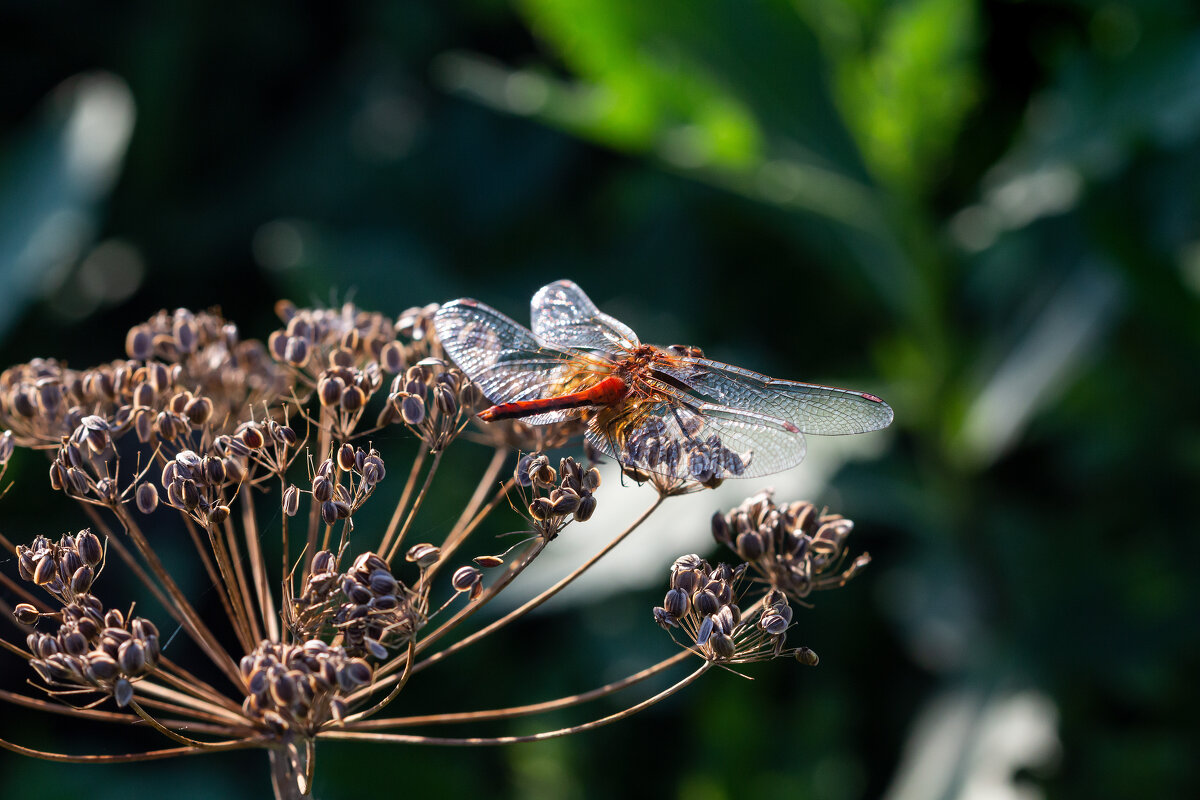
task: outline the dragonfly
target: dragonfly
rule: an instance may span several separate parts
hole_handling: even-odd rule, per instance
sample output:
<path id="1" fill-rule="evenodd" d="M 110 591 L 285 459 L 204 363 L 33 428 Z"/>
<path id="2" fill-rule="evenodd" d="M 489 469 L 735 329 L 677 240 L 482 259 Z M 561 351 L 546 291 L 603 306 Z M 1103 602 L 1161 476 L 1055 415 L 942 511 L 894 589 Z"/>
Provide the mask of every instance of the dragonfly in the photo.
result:
<path id="1" fill-rule="evenodd" d="M 835 387 L 778 379 L 704 357 L 698 348 L 676 345 L 664 348 L 642 343 L 627 325 L 600 311 L 580 287 L 566 279 L 542 287 L 531 300 L 531 330 L 488 305 L 466 297 L 442 305 L 434 317 L 434 327 L 446 354 L 477 386 L 493 405 L 478 414 L 485 421 L 519 418 L 529 425 L 546 425 L 581 417 L 587 424 L 585 436 L 594 447 L 626 466 L 672 478 L 706 483 L 727 478 L 752 478 L 783 471 L 800 463 L 806 454 L 805 434 L 834 435 L 861 433 L 883 429 L 893 421 L 893 409 L 876 395 Z"/>

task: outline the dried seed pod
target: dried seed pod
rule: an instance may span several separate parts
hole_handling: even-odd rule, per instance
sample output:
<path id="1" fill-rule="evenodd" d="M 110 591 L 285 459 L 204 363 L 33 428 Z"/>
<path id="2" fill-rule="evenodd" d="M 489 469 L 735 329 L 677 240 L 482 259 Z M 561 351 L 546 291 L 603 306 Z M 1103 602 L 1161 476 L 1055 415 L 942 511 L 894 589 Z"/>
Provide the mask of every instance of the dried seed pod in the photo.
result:
<path id="1" fill-rule="evenodd" d="M 418 426 L 425 420 L 425 406 L 423 398 L 410 394 L 404 396 L 401 400 L 398 410 L 405 423 L 411 426 Z"/>
<path id="2" fill-rule="evenodd" d="M 159 501 L 159 495 L 155 486 L 148 482 L 142 482 L 137 488 L 135 492 L 135 503 L 139 511 L 144 514 L 150 514 L 156 509 Z"/>
<path id="3" fill-rule="evenodd" d="M 689 606 L 689 597 L 687 593 L 680 589 L 676 588 L 668 591 L 664 600 L 663 607 L 671 616 L 677 619 L 686 614 Z"/>
<path id="4" fill-rule="evenodd" d="M 293 517 L 298 513 L 300 498 L 300 491 L 296 485 L 289 485 L 284 492 L 283 499 L 283 511 L 289 517 Z"/>
<path id="5" fill-rule="evenodd" d="M 194 426 L 201 426 L 208 422 L 211 418 L 213 413 L 214 407 L 213 401 L 208 397 L 200 396 L 192 399 L 185 405 L 182 412 Z"/>
<path id="6" fill-rule="evenodd" d="M 228 505 L 217 505 L 208 512 L 208 519 L 210 523 L 217 525 L 224 523 L 230 515 L 231 511 Z"/>
<path id="7" fill-rule="evenodd" d="M 336 559 L 333 553 L 327 550 L 322 550 L 315 554 L 311 562 L 311 573 L 318 574 L 332 572 L 336 569 Z"/>
<path id="8" fill-rule="evenodd" d="M 318 383 L 317 390 L 318 398 L 321 405 L 325 407 L 331 407 L 337 405 L 341 399 L 345 385 L 341 378 L 325 376 Z"/>
<path id="9" fill-rule="evenodd" d="M 378 595 L 386 595 L 395 593 L 398 588 L 398 583 L 388 570 L 378 569 L 370 573 L 369 584 L 371 591 Z"/>
<path id="10" fill-rule="evenodd" d="M 71 590 L 74 594 L 81 594 L 87 592 L 91 586 L 95 576 L 94 570 L 89 565 L 83 565 L 73 572 L 69 582 Z"/>
<path id="11" fill-rule="evenodd" d="M 458 568 L 454 573 L 451 580 L 451 584 L 456 591 L 460 592 L 470 590 L 481 582 L 481 573 L 477 568 L 467 565 Z"/>
<path id="12" fill-rule="evenodd" d="M 575 511 L 580 502 L 579 496 L 575 491 L 567 488 L 553 490 L 548 498 L 554 515 L 559 515 L 564 516 L 570 514 Z"/>
<path id="13" fill-rule="evenodd" d="M 113 685 L 113 697 L 118 707 L 125 707 L 132 701 L 134 694 L 132 683 L 127 679 L 122 677 L 116 680 Z"/>
<path id="14" fill-rule="evenodd" d="M 351 385 L 346 388 L 340 399 L 340 407 L 347 412 L 354 412 L 366 405 L 367 399 L 366 393 L 359 385 Z"/>
<path id="15" fill-rule="evenodd" d="M 13 609 L 14 616 L 22 625 L 32 625 L 36 623 L 40 617 L 40 613 L 34 605 L 27 603 L 19 603 Z"/>
<path id="16" fill-rule="evenodd" d="M 398 374 L 404 367 L 404 350 L 403 345 L 396 341 L 390 341 L 384 345 L 380 352 L 378 360 L 382 369 L 389 374 Z"/>
<path id="17" fill-rule="evenodd" d="M 501 557 L 492 555 L 477 556 L 473 560 L 476 565 L 484 569 L 493 568 L 501 565 L 505 562 Z"/>
<path id="18" fill-rule="evenodd" d="M 711 591 L 707 589 L 702 589 L 694 595 L 693 600 L 697 613 L 705 616 L 715 614 L 721 606 L 716 595 Z"/>
<path id="19" fill-rule="evenodd" d="M 33 579 L 36 584 L 40 586 L 45 586 L 57 577 L 57 564 L 52 558 L 45 556 L 39 560 L 33 573 Z"/>
<path id="20" fill-rule="evenodd" d="M 816 653 L 808 647 L 800 647 L 795 652 L 795 657 L 798 662 L 807 666 L 815 666 L 819 663 L 819 659 Z"/>
<path id="21" fill-rule="evenodd" d="M 102 545 L 98 537 L 89 530 L 85 529 L 78 534 L 76 541 L 76 546 L 80 556 L 85 563 L 93 567 L 97 566 L 103 559 L 104 554 Z"/>
<path id="22" fill-rule="evenodd" d="M 717 659 L 726 660 L 733 657 L 736 651 L 736 646 L 732 638 L 723 632 L 718 631 L 714 631 L 711 636 L 708 643 L 714 655 Z"/>
<path id="23" fill-rule="evenodd" d="M 406 561 L 416 563 L 422 570 L 436 563 L 440 557 L 440 548 L 428 543 L 423 543 L 412 546 L 406 553 Z"/>
<path id="24" fill-rule="evenodd" d="M 356 463 L 354 446 L 347 442 L 341 445 L 337 452 L 337 463 L 340 469 L 347 472 L 354 470 Z"/>
<path id="25" fill-rule="evenodd" d="M 597 505 L 595 497 L 589 493 L 580 498 L 579 504 L 574 513 L 575 520 L 582 522 L 586 522 L 593 515 Z"/>
<path id="26" fill-rule="evenodd" d="M 313 478 L 312 487 L 312 493 L 315 500 L 323 503 L 333 499 L 333 484 L 328 478 L 319 474 Z"/>
<path id="27" fill-rule="evenodd" d="M 375 658 L 381 661 L 387 659 L 389 654 L 387 649 L 383 644 L 376 640 L 368 637 L 364 640 L 364 644 L 368 652 Z"/>
<path id="28" fill-rule="evenodd" d="M 265 444 L 265 438 L 260 426 L 256 423 L 251 422 L 244 424 L 235 437 L 251 450 L 260 450 Z"/>
<path id="29" fill-rule="evenodd" d="M 108 654 L 102 651 L 93 651 L 86 656 L 87 666 L 98 680 L 105 681 L 110 680 L 118 674 L 119 666 L 115 658 Z"/>
<path id="30" fill-rule="evenodd" d="M 541 497 L 537 497 L 528 505 L 528 511 L 532 519 L 538 522 L 546 520 L 552 513 L 552 507 L 550 502 L 547 498 Z"/>
<path id="31" fill-rule="evenodd" d="M 338 673 L 338 682 L 346 691 L 350 691 L 371 681 L 373 671 L 368 663 L 361 659 L 352 659 L 346 663 Z"/>
<path id="32" fill-rule="evenodd" d="M 129 675 L 139 675 L 146 666 L 146 657 L 145 650 L 141 642 L 135 638 L 121 644 L 118 650 L 118 663 L 123 671 Z"/>
<path id="33" fill-rule="evenodd" d="M 295 367 L 303 367 L 309 359 L 310 353 L 310 349 L 307 341 L 297 336 L 287 338 L 282 360 Z"/>

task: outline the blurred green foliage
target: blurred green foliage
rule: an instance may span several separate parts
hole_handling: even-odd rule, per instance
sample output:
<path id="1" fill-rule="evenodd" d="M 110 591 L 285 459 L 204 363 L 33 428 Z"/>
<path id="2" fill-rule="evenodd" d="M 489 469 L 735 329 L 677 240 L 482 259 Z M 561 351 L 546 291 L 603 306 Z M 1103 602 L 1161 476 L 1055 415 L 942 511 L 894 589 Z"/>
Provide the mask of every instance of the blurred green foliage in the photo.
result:
<path id="1" fill-rule="evenodd" d="M 876 560 L 864 575 L 802 616 L 799 636 L 824 657 L 819 669 L 755 668 L 753 683 L 719 674 L 631 722 L 560 742 L 484 751 L 324 747 L 318 797 L 352 796 L 361 774 L 408 794 L 526 797 L 852 798 L 977 797 L 985 770 L 1052 797 L 1196 796 L 1200 665 L 1195 504 L 1200 456 L 1200 15 L 1191 1 L 953 0 L 527 0 L 432 3 L 379 1 L 348 4 L 6 3 L 0 13 L 0 266 L 8 325 L 3 364 L 51 354 L 82 364 L 116 357 L 126 328 L 161 307 L 219 305 L 250 334 L 265 335 L 274 298 L 328 302 L 348 296 L 382 311 L 472 294 L 520 318 L 530 293 L 546 281 L 568 276 L 650 341 L 699 343 L 712 355 L 786 377 L 827 380 L 878 392 L 896 407 L 895 433 L 883 458 L 845 467 L 828 492 Z M 412 704 L 452 691 L 464 708 L 537 700 L 589 688 L 667 650 L 648 619 L 660 586 L 607 599 L 602 608 L 545 615 L 466 658 Z M 223 756 L 149 767 L 60 767 L 3 756 L 4 794 L 36 786 L 43 797 L 211 790 L 261 797 L 268 784 L 260 757 Z M 69 134 L 81 73 L 97 73 L 137 108 L 127 151 L 116 141 L 113 180 L 73 185 L 55 144 Z M 9 472 L 21 490 L 3 498 L 3 532 L 18 541 L 83 525 L 40 486 L 43 469 L 28 458 Z M 58 720 L 41 717 L 2 735 L 58 743 L 76 736 Z M 450 499 L 430 519 L 454 517 Z"/>

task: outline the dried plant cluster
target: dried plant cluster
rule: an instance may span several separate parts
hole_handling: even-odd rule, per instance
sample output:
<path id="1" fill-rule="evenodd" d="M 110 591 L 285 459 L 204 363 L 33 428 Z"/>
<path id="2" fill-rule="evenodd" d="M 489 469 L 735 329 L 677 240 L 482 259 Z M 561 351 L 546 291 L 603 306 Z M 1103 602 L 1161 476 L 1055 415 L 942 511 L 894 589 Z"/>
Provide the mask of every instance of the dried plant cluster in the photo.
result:
<path id="1" fill-rule="evenodd" d="M 647 520 L 667 499 L 715 485 L 627 470 L 628 477 L 653 483 L 656 502 L 592 558 L 526 604 L 465 635 L 460 627 L 501 592 L 570 526 L 590 520 L 599 500 L 600 472 L 569 457 L 553 461 L 540 451 L 573 442 L 583 427 L 575 420 L 541 426 L 471 420 L 487 402 L 467 377 L 445 358 L 430 322 L 436 306 L 408 310 L 395 319 L 346 305 L 339 309 L 301 309 L 284 302 L 276 308 L 284 324 L 263 343 L 241 339 L 236 327 L 214 312 L 164 311 L 128 332 L 125 359 L 79 371 L 49 358 L 15 366 L 0 375 L 0 462 L 6 468 L 17 447 L 46 453 L 50 486 L 80 504 L 89 524 L 79 532 L 0 544 L 15 556 L 18 577 L 1 574 L 0 608 L 21 634 L 2 639 L 5 649 L 29 663 L 31 690 L 2 693 L 10 703 L 119 724 L 149 725 L 169 742 L 151 752 L 96 756 L 37 751 L 4 739 L 0 745 L 20 753 L 57 760 L 128 761 L 242 748 L 267 750 L 277 797 L 302 797 L 311 791 L 317 739 L 336 739 L 455 745 L 507 743 L 565 735 L 619 720 L 677 691 L 711 668 L 785 656 L 816 664 L 812 650 L 786 647 L 793 606 L 812 591 L 840 585 L 867 561 L 863 555 L 843 569 L 850 521 L 801 502 L 781 506 L 764 493 L 713 519 L 713 536 L 741 559 L 733 567 L 685 554 L 670 568 L 669 591 L 652 616 L 682 647 L 672 657 L 598 689 L 530 706 L 412 717 L 382 715 L 415 675 L 529 612 L 564 588 Z M 509 718 L 584 703 L 638 683 L 693 657 L 699 668 L 666 689 L 619 712 L 571 727 L 520 737 L 454 738 L 393 732 L 415 724 L 466 723 Z M 467 439 L 495 451 L 473 496 L 439 542 L 406 542 L 448 446 Z M 195 548 L 195 562 L 220 600 L 223 616 L 202 615 L 157 554 L 155 539 L 172 513 Z M 489 514 L 510 506 L 523 509 L 530 536 L 498 555 L 463 552 L 470 536 Z M 157 601 L 154 622 L 135 609 L 104 606 L 105 566 L 113 559 Z M 420 445 L 397 479 L 372 441 L 373 433 L 407 428 Z M 355 530 L 355 515 L 384 488 L 394 509 L 384 530 Z M 160 629 L 189 636 L 210 663 L 203 666 L 177 664 Z M 142 528 L 154 516 L 154 534 Z"/>

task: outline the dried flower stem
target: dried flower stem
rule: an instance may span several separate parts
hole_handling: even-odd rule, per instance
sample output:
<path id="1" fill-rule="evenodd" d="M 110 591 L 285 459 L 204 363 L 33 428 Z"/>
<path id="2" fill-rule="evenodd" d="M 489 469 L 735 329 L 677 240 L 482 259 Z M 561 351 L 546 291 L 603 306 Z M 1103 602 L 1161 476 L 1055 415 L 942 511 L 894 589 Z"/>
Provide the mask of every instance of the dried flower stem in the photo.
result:
<path id="1" fill-rule="evenodd" d="M 227 618 L 237 634 L 243 647 L 248 644 L 237 625 L 235 614 L 231 604 L 227 585 L 219 575 L 208 548 L 204 544 L 200 536 L 199 527 L 190 517 L 184 516 L 184 524 L 195 549 L 199 555 L 213 587 L 221 603 Z"/>
<path id="2" fill-rule="evenodd" d="M 321 738 L 329 739 L 456 746 L 491 746 L 548 740 L 595 729 L 629 717 L 648 707 L 664 700 L 692 683 L 712 667 L 713 663 L 705 661 L 697 670 L 667 689 L 641 702 L 619 712 L 580 725 L 524 736 L 510 736 L 486 738 L 482 737 L 456 738 L 382 733 L 348 730 L 342 731 L 334 730 L 321 732 Z"/>
<path id="3" fill-rule="evenodd" d="M 658 663 L 629 676 L 589 691 L 549 701 L 527 705 L 470 712 L 446 713 L 419 716 L 363 720 L 349 723 L 344 727 L 349 730 L 371 730 L 432 724 L 450 724 L 510 719 L 578 705 L 615 693 L 656 675 L 694 655 L 685 649 L 680 651 Z"/>
<path id="4" fill-rule="evenodd" d="M 596 563 L 632 533 L 655 512 L 665 499 L 659 494 L 651 505 L 602 549 L 570 573 L 532 599 L 485 627 L 467 636 L 435 654 L 429 656 L 414 666 L 414 672 L 418 672 L 496 631 L 540 606 L 565 588 Z M 421 640 L 424 646 L 432 636 Z M 474 605 L 462 611 L 474 611 Z"/>
<path id="5" fill-rule="evenodd" d="M 182 625 L 193 630 L 197 641 L 213 661 L 220 668 L 240 687 L 242 683 L 235 663 L 228 653 L 221 647 L 211 632 L 200 619 L 197 613 L 149 544 L 136 522 L 121 505 L 114 509 L 123 527 L 133 540 L 153 572 L 174 602 L 175 608 L 183 616 Z M 210 539 L 215 538 L 210 530 Z"/>
<path id="6" fill-rule="evenodd" d="M 416 485 L 416 482 L 429 451 L 428 445 L 422 441 L 410 468 L 406 482 L 383 537 L 379 549 L 379 553 L 385 553 L 390 546 L 393 537 L 400 523 Z"/>
<path id="7" fill-rule="evenodd" d="M 276 611 L 269 577 L 267 573 L 258 534 L 258 528 L 252 489 L 240 493 L 242 509 L 242 526 L 250 559 L 250 565 L 254 580 L 254 588 L 259 610 L 269 638 L 273 641 L 279 641 L 280 636 L 278 615 Z"/>
<path id="8" fill-rule="evenodd" d="M 422 486 L 415 498 L 412 507 L 407 514 L 404 522 L 388 549 L 381 546 L 380 550 L 384 552 L 383 559 L 390 564 L 421 507 L 440 465 L 444 450 L 439 450 L 435 454 Z"/>

